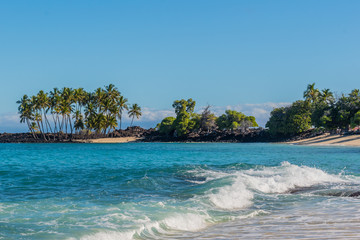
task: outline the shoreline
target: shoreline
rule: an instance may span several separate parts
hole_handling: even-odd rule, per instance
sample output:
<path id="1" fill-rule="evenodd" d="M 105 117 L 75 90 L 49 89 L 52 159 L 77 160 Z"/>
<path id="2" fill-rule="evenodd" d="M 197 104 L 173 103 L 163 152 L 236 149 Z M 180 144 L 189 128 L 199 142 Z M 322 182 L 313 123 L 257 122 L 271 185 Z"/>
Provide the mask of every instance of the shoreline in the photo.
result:
<path id="1" fill-rule="evenodd" d="M 91 135 L 87 136 L 76 134 L 70 135 L 45 134 L 48 140 L 44 140 L 42 135 L 38 134 L 36 139 L 29 133 L 0 133 L 0 143 L 86 143 L 122 143 L 145 142 L 183 143 L 273 143 L 293 145 L 324 146 L 345 146 L 360 147 L 360 134 L 353 132 L 349 134 L 339 134 L 321 133 L 311 130 L 296 136 L 283 137 L 279 136 L 271 136 L 268 131 L 261 129 L 255 129 L 247 132 L 235 131 L 225 131 L 203 132 L 192 133 L 186 136 L 179 137 L 167 136 L 162 135 L 153 129 L 145 129 L 138 127 L 133 127 L 125 130 L 117 130 L 109 136 L 97 136 Z"/>
<path id="2" fill-rule="evenodd" d="M 345 146 L 356 147 L 360 147 L 360 135 L 358 134 L 352 135 L 348 135 L 334 134 L 324 133 L 324 134 L 314 137 L 298 140 L 286 142 L 282 143 L 295 145 L 314 146 Z"/>
<path id="3" fill-rule="evenodd" d="M 116 138 L 103 138 L 89 139 L 83 140 L 77 139 L 73 140 L 73 142 L 80 143 L 126 143 L 135 142 L 139 142 L 145 138 L 141 137 L 118 137 Z"/>
<path id="4" fill-rule="evenodd" d="M 282 138 L 273 138 L 265 129 L 253 129 L 246 132 L 242 131 L 217 131 L 207 132 L 203 131 L 191 133 L 189 135 L 178 137 L 162 135 L 157 131 L 153 129 L 145 129 L 138 127 L 133 127 L 123 130 L 117 130 L 107 135 L 100 135 L 68 134 L 62 134 L 46 133 L 44 136 L 38 133 L 34 136 L 30 133 L 0 133 L 0 143 L 112 143 L 135 142 L 279 142 L 287 139 Z"/>

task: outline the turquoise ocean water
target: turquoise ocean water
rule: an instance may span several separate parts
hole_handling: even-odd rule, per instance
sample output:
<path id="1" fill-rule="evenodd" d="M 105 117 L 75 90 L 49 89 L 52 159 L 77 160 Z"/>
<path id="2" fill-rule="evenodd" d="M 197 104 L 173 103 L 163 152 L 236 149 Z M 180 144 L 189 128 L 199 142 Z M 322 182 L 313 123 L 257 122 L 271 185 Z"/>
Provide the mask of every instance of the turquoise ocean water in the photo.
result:
<path id="1" fill-rule="evenodd" d="M 312 239 L 325 238 L 360 239 L 360 148 L 344 147 L 317 147 L 274 144 L 176 143 L 128 143 L 124 144 L 0 144 L 0 239 L 189 239 Z"/>

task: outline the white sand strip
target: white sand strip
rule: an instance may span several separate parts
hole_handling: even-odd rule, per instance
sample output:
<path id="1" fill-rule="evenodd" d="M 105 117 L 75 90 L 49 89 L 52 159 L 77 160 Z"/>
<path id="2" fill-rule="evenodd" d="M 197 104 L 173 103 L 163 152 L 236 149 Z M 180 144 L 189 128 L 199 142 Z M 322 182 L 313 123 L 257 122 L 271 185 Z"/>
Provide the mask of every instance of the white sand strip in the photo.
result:
<path id="1" fill-rule="evenodd" d="M 84 143 L 122 143 L 135 142 L 140 140 L 144 138 L 132 137 L 118 137 L 116 138 L 99 138 L 95 139 L 77 140 L 72 140 L 74 141 Z"/>
<path id="2" fill-rule="evenodd" d="M 360 135 L 343 135 L 335 134 L 333 135 L 325 134 L 312 138 L 304 139 L 296 141 L 286 142 L 290 144 L 309 145 L 320 145 L 327 146 L 325 145 L 340 146 L 360 146 Z"/>

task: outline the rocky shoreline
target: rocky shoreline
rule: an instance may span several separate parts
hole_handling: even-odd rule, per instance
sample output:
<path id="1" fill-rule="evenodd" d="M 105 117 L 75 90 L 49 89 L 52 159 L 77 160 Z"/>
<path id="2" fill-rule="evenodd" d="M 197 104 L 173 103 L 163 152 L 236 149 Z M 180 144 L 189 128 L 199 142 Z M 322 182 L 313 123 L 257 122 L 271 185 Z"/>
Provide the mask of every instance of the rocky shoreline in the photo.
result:
<path id="1" fill-rule="evenodd" d="M 49 133 L 45 134 L 46 140 L 44 138 L 42 134 L 38 133 L 36 135 L 36 140 L 31 133 L 0 133 L 0 143 L 78 143 L 80 142 L 75 140 L 85 140 L 102 138 L 106 137 L 110 138 L 133 137 L 142 137 L 156 131 L 153 129 L 145 129 L 138 127 L 132 127 L 124 130 L 117 130 L 113 133 L 106 135 L 101 135 L 103 134 L 98 135 L 92 134 L 89 135 L 85 134 L 55 134 Z"/>
<path id="2" fill-rule="evenodd" d="M 323 134 L 312 131 L 308 131 L 300 135 L 289 137 L 277 137 L 271 136 L 267 130 L 261 128 L 249 130 L 245 132 L 241 131 L 215 131 L 209 132 L 201 131 L 189 134 L 182 137 L 166 136 L 159 134 L 159 132 L 154 129 L 144 129 L 140 127 L 130 127 L 124 130 L 118 130 L 106 136 L 102 135 L 93 135 L 75 134 L 71 135 L 59 134 L 46 134 L 47 141 L 46 142 L 41 134 L 37 134 L 37 139 L 34 139 L 31 133 L 0 133 L 0 143 L 77 143 L 81 140 L 95 139 L 107 137 L 108 138 L 117 138 L 132 137 L 139 138 L 141 142 L 223 142 L 238 143 L 245 142 L 243 143 L 260 142 L 290 142 L 313 137 Z"/>

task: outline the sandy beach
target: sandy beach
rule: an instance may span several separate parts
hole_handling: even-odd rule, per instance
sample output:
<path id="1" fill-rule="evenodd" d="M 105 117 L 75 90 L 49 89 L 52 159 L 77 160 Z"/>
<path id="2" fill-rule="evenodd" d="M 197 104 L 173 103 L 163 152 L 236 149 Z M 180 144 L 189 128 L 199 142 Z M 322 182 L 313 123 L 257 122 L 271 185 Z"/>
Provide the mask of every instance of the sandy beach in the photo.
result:
<path id="1" fill-rule="evenodd" d="M 135 137 L 119 137 L 117 138 L 100 138 L 96 139 L 78 140 L 72 140 L 75 141 L 83 143 L 122 143 L 135 142 L 140 140 L 143 138 Z"/>
<path id="2" fill-rule="evenodd" d="M 286 142 L 289 144 L 310 145 L 325 146 L 355 146 L 360 147 L 360 135 L 342 135 L 336 134 L 332 135 L 328 134 L 324 134 L 319 136 L 311 138 L 299 140 L 298 141 Z"/>

